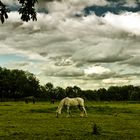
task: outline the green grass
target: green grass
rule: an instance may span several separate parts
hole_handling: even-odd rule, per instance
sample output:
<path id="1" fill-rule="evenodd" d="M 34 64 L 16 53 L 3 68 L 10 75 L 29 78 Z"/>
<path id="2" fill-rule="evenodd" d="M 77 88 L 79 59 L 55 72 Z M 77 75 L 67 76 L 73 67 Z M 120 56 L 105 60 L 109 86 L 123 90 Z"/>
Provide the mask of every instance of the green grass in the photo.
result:
<path id="1" fill-rule="evenodd" d="M 66 119 L 66 113 L 62 111 L 62 115 L 57 118 L 56 117 L 55 111 L 57 107 L 58 103 L 52 104 L 48 102 L 38 102 L 35 104 L 30 103 L 26 104 L 23 102 L 0 102 L 0 140 L 97 140 L 140 140 L 140 103 L 130 102 L 86 102 L 86 106 L 88 117 L 83 118 L 79 116 L 79 111 L 75 108 L 72 109 L 72 116 Z M 96 122 L 97 127 L 101 128 L 100 135 L 93 134 L 93 126 Z"/>

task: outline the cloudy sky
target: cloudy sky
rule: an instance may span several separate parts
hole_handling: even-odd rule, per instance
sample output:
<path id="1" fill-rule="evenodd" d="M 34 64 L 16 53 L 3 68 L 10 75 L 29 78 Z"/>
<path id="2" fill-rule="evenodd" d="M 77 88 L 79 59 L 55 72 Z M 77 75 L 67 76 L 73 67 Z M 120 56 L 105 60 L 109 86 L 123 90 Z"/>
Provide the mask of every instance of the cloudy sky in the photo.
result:
<path id="1" fill-rule="evenodd" d="M 45 2 L 48 0 L 38 0 L 39 2 L 36 8 L 38 12 L 37 15 L 38 20 L 35 22 L 31 21 L 27 23 L 20 20 L 20 16 L 16 10 L 18 9 L 18 4 L 16 0 L 1 0 L 10 6 L 12 10 L 9 14 L 9 19 L 4 24 L 0 24 L 0 66 L 12 69 L 19 69 L 26 70 L 36 75 L 42 85 L 48 82 L 52 83 L 56 86 L 66 87 L 76 85 L 83 89 L 90 89 L 107 88 L 110 86 L 117 86 L 133 84 L 134 85 L 139 85 L 140 81 L 140 0 L 64 0 Z"/>

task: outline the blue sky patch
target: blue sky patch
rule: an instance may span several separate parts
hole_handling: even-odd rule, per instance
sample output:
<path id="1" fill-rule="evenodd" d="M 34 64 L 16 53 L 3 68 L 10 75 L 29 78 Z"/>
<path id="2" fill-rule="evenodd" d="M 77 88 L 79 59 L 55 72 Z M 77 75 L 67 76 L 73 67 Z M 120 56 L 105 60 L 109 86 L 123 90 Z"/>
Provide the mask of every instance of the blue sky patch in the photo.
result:
<path id="1" fill-rule="evenodd" d="M 94 5 L 89 7 L 86 7 L 84 10 L 85 15 L 89 15 L 94 12 L 97 16 L 102 16 L 108 12 L 115 13 L 113 14 L 118 14 L 123 11 L 133 12 L 137 12 L 140 11 L 140 5 L 138 5 L 135 7 L 128 7 L 118 4 L 117 5 L 103 6 L 98 6 Z"/>
<path id="2" fill-rule="evenodd" d="M 26 59 L 25 57 L 22 57 L 15 54 L 2 54 L 4 55 L 0 55 L 0 65 L 2 65 L 2 66 L 10 62 L 15 61 L 22 61 Z"/>

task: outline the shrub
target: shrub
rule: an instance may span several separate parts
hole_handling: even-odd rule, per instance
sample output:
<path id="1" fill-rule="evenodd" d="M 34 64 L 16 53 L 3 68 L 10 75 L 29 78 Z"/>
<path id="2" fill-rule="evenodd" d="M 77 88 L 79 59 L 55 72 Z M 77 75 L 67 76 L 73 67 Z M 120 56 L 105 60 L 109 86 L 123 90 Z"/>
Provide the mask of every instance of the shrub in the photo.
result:
<path id="1" fill-rule="evenodd" d="M 92 134 L 99 135 L 101 134 L 101 127 L 99 126 L 95 123 L 93 123 L 92 126 Z"/>

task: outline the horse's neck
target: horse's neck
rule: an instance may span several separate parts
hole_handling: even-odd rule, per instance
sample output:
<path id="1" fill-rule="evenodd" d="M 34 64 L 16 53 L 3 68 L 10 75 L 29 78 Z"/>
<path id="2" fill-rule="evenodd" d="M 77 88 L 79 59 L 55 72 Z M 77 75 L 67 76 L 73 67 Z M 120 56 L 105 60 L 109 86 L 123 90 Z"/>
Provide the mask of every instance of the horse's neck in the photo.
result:
<path id="1" fill-rule="evenodd" d="M 59 104 L 57 110 L 57 111 L 61 113 L 61 111 L 64 105 L 64 100 L 62 100 Z"/>

